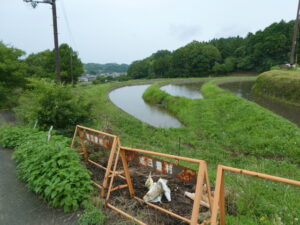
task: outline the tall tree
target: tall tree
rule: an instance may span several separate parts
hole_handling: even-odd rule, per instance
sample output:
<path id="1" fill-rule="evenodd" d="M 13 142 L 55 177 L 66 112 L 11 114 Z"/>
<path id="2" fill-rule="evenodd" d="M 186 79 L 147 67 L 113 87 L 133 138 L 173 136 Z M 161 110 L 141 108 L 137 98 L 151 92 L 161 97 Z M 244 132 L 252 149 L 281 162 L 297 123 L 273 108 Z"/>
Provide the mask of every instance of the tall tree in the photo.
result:
<path id="1" fill-rule="evenodd" d="M 68 44 L 63 44 L 59 47 L 61 59 L 61 79 L 63 83 L 75 83 L 78 81 L 78 77 L 84 73 L 83 64 L 80 59 L 77 52 L 74 51 Z M 48 78 L 55 79 L 55 51 L 46 50 L 35 54 L 31 54 L 27 57 L 25 61 L 29 65 L 29 69 L 28 73 L 35 77 Z"/>

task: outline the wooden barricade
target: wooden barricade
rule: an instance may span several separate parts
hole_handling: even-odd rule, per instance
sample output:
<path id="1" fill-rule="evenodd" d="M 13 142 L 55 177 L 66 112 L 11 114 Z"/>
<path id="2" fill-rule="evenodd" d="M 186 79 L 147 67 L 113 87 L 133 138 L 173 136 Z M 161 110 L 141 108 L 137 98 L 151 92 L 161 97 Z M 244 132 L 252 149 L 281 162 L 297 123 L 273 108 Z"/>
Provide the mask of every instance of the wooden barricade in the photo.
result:
<path id="1" fill-rule="evenodd" d="M 217 172 L 216 185 L 215 189 L 213 206 L 212 211 L 211 221 L 211 225 L 218 225 L 216 224 L 224 225 L 226 224 L 225 217 L 225 206 L 224 185 L 224 181 L 225 171 L 256 177 L 272 181 L 274 181 L 288 184 L 298 186 L 300 187 L 300 181 L 293 180 L 270 175 L 246 170 L 219 165 L 218 168 Z M 218 216 L 219 214 L 219 218 L 218 220 Z"/>
<path id="2" fill-rule="evenodd" d="M 111 170 L 115 157 L 116 153 L 116 149 L 120 146 L 120 142 L 118 137 L 114 135 L 108 133 L 77 125 L 74 134 L 71 146 L 72 148 L 77 147 L 81 149 L 81 151 L 79 154 L 83 155 L 84 159 L 86 163 L 94 166 L 100 170 L 104 170 L 105 172 L 104 177 L 100 178 L 100 182 L 92 181 L 94 185 L 100 189 L 100 194 L 103 198 L 105 194 L 105 189 L 107 188 L 109 179 L 111 176 L 112 171 Z M 92 154 L 99 154 L 94 157 L 95 159 L 91 158 Z M 125 177 L 120 174 L 117 175 L 125 180 Z"/>
<path id="3" fill-rule="evenodd" d="M 121 146 L 118 150 L 108 190 L 106 197 L 106 206 L 139 224 L 145 224 L 144 222 L 138 219 L 113 205 L 114 204 L 110 202 L 115 198 L 110 196 L 112 196 L 113 192 L 122 188 L 128 188 L 128 191 L 131 198 L 139 202 L 143 203 L 175 218 L 193 225 L 199 224 L 198 220 L 199 216 L 200 202 L 203 194 L 204 186 L 206 188 L 210 213 L 212 208 L 212 201 L 211 192 L 206 163 L 206 161 L 155 152 L 131 148 Z M 184 217 L 176 213 L 172 212 L 174 210 L 167 210 L 158 204 L 147 202 L 138 196 L 136 196 L 133 182 L 131 174 L 133 165 L 138 165 L 141 167 L 136 171 L 139 172 L 143 169 L 147 170 L 167 176 L 171 176 L 175 179 L 180 179 L 180 182 L 184 183 L 193 181 L 195 185 L 194 184 L 195 197 L 193 201 L 191 199 L 191 211 L 190 218 Z M 116 175 L 117 167 L 120 167 L 119 158 L 121 158 L 123 168 L 126 180 L 126 184 L 120 185 L 113 187 Z M 179 165 L 178 161 L 183 161 L 188 163 L 192 163 L 198 166 L 198 171 L 193 170 Z M 162 160 L 161 158 L 175 161 L 174 163 L 169 161 Z M 209 220 L 208 220 L 200 224 L 208 224 Z M 173 190 L 171 189 L 171 195 Z"/>

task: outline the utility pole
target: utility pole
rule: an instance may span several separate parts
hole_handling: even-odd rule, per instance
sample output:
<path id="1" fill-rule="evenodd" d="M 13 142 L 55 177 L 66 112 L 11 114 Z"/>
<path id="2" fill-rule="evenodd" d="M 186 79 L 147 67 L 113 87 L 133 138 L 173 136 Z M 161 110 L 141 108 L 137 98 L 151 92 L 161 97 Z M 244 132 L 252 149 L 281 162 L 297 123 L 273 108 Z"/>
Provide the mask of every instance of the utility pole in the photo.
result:
<path id="1" fill-rule="evenodd" d="M 291 55 L 290 60 L 290 64 L 291 66 L 294 65 L 295 61 L 296 50 L 298 34 L 299 26 L 299 22 L 300 6 L 300 0 L 299 1 L 298 6 L 296 19 L 295 21 L 293 37 L 292 44 Z"/>
<path id="2" fill-rule="evenodd" d="M 61 83 L 61 79 L 60 68 L 61 70 L 60 63 L 60 56 L 59 49 L 58 34 L 57 21 L 56 4 L 56 0 L 45 0 L 41 1 L 29 0 L 23 0 L 24 2 L 31 3 L 32 7 L 35 8 L 36 8 L 38 4 L 43 3 L 50 4 L 52 7 L 53 26 L 54 38 L 55 54 L 56 68 L 55 66 L 56 81 L 57 83 Z"/>

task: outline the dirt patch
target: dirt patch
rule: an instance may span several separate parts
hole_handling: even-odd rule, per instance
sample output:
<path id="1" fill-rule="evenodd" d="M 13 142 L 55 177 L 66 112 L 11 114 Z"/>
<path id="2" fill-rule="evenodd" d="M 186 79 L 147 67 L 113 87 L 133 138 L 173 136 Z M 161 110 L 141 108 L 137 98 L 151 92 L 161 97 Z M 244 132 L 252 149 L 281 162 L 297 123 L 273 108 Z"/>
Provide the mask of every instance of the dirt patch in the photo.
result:
<path id="1" fill-rule="evenodd" d="M 188 224 L 169 215 L 130 198 L 128 188 L 123 189 L 112 192 L 109 203 L 148 224 L 162 225 Z M 170 175 L 166 175 L 152 172 L 152 177 L 155 183 L 160 178 L 167 179 L 169 188 L 171 189 L 171 193 L 172 201 L 170 202 L 163 196 L 161 203 L 154 203 L 154 204 L 188 219 L 191 218 L 193 203 L 194 201 L 184 196 L 184 191 L 195 192 L 195 183 L 186 183 Z M 149 174 L 149 170 L 141 167 L 135 168 L 130 167 L 130 174 L 134 188 L 135 196 L 141 198 L 149 191 L 145 186 L 145 183 Z M 89 163 L 86 163 L 87 169 L 91 172 L 92 180 L 99 184 L 102 184 L 104 177 L 105 171 Z M 132 222 L 125 218 L 125 221 L 119 217 L 120 216 L 123 218 L 119 213 L 117 218 L 115 212 L 107 208 L 106 213 L 110 222 L 116 224 L 132 224 Z M 126 181 L 120 178 L 116 177 L 113 185 L 114 187 L 122 184 L 126 184 Z M 208 209 L 201 206 L 199 211 L 202 213 L 207 213 Z M 94 159 L 93 160 L 106 166 L 106 163 L 102 161 Z"/>

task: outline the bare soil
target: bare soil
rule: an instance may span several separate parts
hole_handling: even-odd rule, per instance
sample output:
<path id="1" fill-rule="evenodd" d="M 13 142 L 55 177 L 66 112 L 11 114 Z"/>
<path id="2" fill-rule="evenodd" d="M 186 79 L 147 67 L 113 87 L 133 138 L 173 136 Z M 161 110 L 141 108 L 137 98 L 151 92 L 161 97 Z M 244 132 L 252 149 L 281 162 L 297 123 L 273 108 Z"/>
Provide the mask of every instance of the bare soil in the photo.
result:
<path id="1" fill-rule="evenodd" d="M 112 192 L 109 203 L 148 224 L 159 225 L 173 225 L 188 224 L 171 216 L 136 200 L 130 198 L 129 191 L 127 188 L 126 188 Z M 161 203 L 154 203 L 154 204 L 188 219 L 192 218 L 191 217 L 193 202 L 194 201 L 184 196 L 184 191 L 195 192 L 195 185 L 192 183 L 186 183 L 170 175 L 161 174 L 152 172 L 152 177 L 155 183 L 160 178 L 168 179 L 168 185 L 171 190 L 172 201 L 170 202 L 163 196 Z M 144 186 L 150 172 L 148 169 L 141 167 L 134 167 L 130 166 L 130 174 L 134 188 L 135 196 L 142 198 L 149 190 Z M 108 217 L 107 224 L 132 224 L 134 223 L 112 210 L 108 209 L 107 208 L 106 213 Z M 92 178 L 97 184 L 102 184 L 104 177 L 105 171 L 89 163 L 86 163 L 86 167 L 91 173 Z M 123 184 L 126 184 L 126 181 L 115 176 L 113 187 Z M 207 213 L 208 209 L 201 206 L 200 208 L 200 212 Z M 105 161 L 100 162 L 100 160 L 94 159 L 93 160 L 102 165 L 106 165 Z M 120 165 L 119 169 L 122 169 Z"/>

